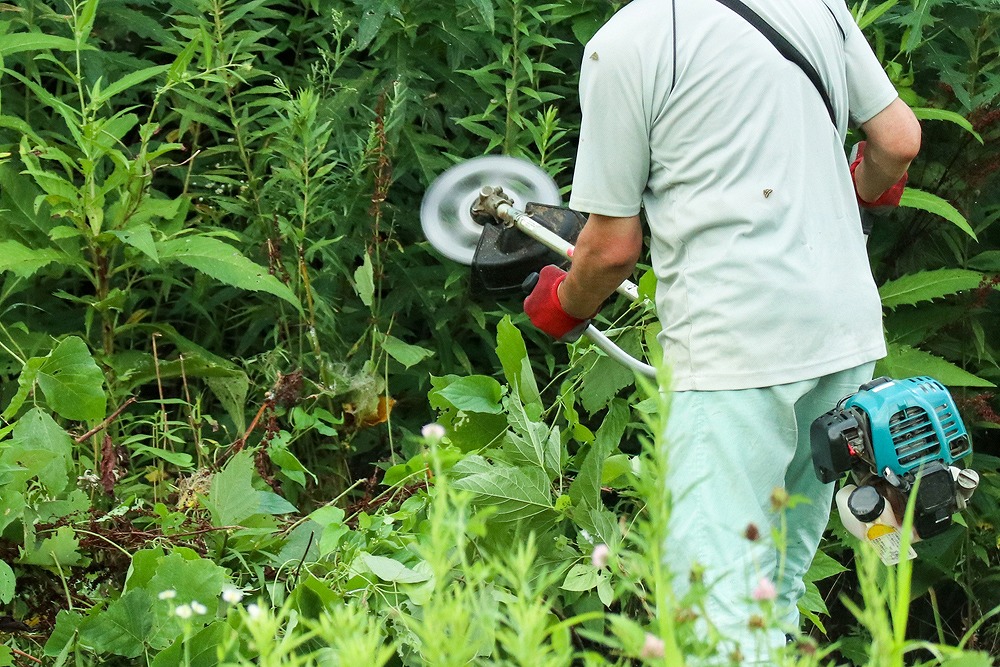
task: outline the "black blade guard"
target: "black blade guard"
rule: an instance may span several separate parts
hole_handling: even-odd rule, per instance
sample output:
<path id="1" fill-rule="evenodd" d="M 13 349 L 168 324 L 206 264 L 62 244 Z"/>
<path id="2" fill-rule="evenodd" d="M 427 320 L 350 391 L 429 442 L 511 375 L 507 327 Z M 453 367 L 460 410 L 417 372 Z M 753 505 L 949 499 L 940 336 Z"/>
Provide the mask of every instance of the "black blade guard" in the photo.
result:
<path id="1" fill-rule="evenodd" d="M 552 264 L 565 268 L 569 265 L 569 261 L 514 227 L 506 227 L 499 224 L 486 224 L 478 243 L 472 263 L 472 292 L 477 296 L 487 296 L 498 298 L 522 294 L 521 285 L 531 273 L 540 271 L 545 265 Z M 531 202 L 526 205 L 525 213 L 535 221 L 569 242 L 574 244 L 587 218 L 585 214 L 567 208 Z"/>

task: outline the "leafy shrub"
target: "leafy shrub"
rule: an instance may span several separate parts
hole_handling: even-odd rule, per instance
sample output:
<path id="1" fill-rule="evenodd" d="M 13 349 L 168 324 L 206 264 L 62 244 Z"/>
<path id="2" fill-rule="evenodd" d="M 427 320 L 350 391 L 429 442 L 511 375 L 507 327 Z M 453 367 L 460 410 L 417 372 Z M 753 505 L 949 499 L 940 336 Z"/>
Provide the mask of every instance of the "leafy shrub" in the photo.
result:
<path id="1" fill-rule="evenodd" d="M 462 158 L 495 151 L 528 157 L 567 185 L 578 116 L 574 79 L 581 45 L 617 6 L 606 2 L 287 0 L 181 0 L 169 2 L 18 0 L 0 9 L 0 276 L 0 407 L 0 602 L 13 639 L 0 650 L 0 664 L 37 654 L 56 664 L 352 664 L 670 664 L 714 649 L 692 633 L 699 599 L 673 600 L 660 553 L 668 508 L 654 436 L 668 408 L 624 370 L 585 343 L 566 348 L 517 330 L 516 304 L 486 303 L 467 292 L 463 268 L 441 261 L 420 237 L 417 215 L 421 193 L 436 175 Z M 923 545 L 913 571 L 879 572 L 836 525 L 812 569 L 804 609 L 824 647 L 807 638 L 778 660 L 812 665 L 839 658 L 883 666 L 918 658 L 932 664 L 989 664 L 981 650 L 996 652 L 995 588 L 1000 490 L 995 430 L 997 237 L 997 6 L 988 0 L 889 0 L 853 6 L 901 93 L 924 120 L 925 146 L 900 213 L 877 226 L 870 247 L 887 314 L 888 374 L 934 374 L 960 394 L 967 420 L 977 427 L 975 462 L 984 479 L 966 523 Z M 626 350 L 655 357 L 657 325 L 648 307 L 614 306 L 604 316 Z M 416 433 L 437 419 L 447 439 Z M 639 286 L 649 296 L 656 282 L 647 271 Z"/>

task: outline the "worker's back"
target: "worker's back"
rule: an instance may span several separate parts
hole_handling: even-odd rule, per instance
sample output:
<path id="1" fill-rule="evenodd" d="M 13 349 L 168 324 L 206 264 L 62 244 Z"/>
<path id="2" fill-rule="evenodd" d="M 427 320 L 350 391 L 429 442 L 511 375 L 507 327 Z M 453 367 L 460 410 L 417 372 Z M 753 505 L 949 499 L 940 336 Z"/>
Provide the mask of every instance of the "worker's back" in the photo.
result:
<path id="1" fill-rule="evenodd" d="M 660 282 L 656 302 L 665 327 L 661 339 L 673 364 L 678 389 L 736 389 L 787 383 L 839 370 L 884 354 L 879 299 L 871 277 L 843 144 L 849 115 L 864 122 L 896 97 L 844 5 L 820 0 L 759 0 L 746 3 L 787 38 L 818 71 L 838 119 L 835 127 L 819 92 L 797 65 L 785 59 L 755 27 L 716 0 L 635 0 L 618 13 L 586 47 L 581 83 L 584 123 L 581 135 L 580 156 L 597 153 L 612 161 L 616 174 L 611 177 L 590 159 L 577 159 L 572 207 L 613 216 L 607 207 L 641 197 L 651 229 L 653 264 Z"/>

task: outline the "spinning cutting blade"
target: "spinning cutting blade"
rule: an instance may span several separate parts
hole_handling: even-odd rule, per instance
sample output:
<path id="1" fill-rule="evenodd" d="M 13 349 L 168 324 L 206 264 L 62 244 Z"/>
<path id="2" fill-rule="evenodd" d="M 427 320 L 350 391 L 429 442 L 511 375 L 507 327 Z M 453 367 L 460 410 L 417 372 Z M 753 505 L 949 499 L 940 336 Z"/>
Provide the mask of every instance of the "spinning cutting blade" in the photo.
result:
<path id="1" fill-rule="evenodd" d="M 484 186 L 500 186 L 514 201 L 514 207 L 523 210 L 528 202 L 556 205 L 562 204 L 558 186 L 544 170 L 530 162 L 509 156 L 485 156 L 468 160 L 451 167 L 434 180 L 424 195 L 420 213 L 421 224 L 426 238 L 437 251 L 447 258 L 471 266 L 483 227 L 472 218 L 471 209 Z"/>

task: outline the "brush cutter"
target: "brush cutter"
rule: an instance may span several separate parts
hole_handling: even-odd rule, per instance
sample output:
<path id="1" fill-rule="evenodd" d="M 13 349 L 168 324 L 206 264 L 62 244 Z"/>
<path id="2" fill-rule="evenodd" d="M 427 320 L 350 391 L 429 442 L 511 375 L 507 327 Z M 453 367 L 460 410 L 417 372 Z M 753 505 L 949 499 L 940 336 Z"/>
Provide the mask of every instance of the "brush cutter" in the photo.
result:
<path id="1" fill-rule="evenodd" d="M 488 156 L 472 159 L 449 168 L 432 183 L 425 194 L 421 207 L 420 219 L 425 236 L 434 248 L 447 258 L 472 267 L 473 290 L 502 296 L 523 291 L 525 283 L 545 265 L 554 263 L 566 266 L 572 258 L 575 240 L 586 219 L 585 215 L 560 206 L 559 187 L 545 171 L 530 162 L 506 156 Z M 634 371 L 648 377 L 655 377 L 657 369 L 632 357 L 591 324 L 582 333 L 610 357 Z M 626 279 L 616 290 L 634 302 L 639 299 L 637 286 Z M 562 258 L 553 262 L 552 252 Z"/>

